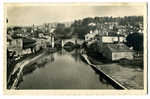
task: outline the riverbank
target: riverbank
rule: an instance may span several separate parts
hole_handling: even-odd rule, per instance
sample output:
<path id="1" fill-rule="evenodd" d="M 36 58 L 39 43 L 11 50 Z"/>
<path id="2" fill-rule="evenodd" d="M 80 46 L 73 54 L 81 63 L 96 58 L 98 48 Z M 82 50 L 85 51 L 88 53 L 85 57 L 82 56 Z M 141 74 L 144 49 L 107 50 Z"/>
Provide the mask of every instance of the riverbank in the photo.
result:
<path id="1" fill-rule="evenodd" d="M 10 75 L 8 79 L 7 86 L 8 89 L 12 88 L 10 89 L 15 89 L 16 86 L 18 81 L 19 81 L 20 77 L 20 76 L 25 65 L 26 65 L 35 60 L 41 56 L 44 55 L 45 51 L 43 50 L 42 50 L 37 53 L 29 55 L 28 57 L 24 57 L 22 60 L 17 63 L 16 64 L 14 67 L 14 68 Z"/>
<path id="2" fill-rule="evenodd" d="M 93 57 L 87 57 L 89 61 L 93 64 L 95 64 L 96 68 L 96 69 L 101 70 L 112 78 L 116 81 L 118 82 L 126 88 L 129 89 L 143 89 L 144 87 L 143 73 L 143 69 L 140 68 L 135 66 L 134 68 L 132 67 L 120 65 L 119 63 L 115 62 L 108 63 L 104 63 L 99 61 L 95 61 L 95 60 L 91 58 Z"/>

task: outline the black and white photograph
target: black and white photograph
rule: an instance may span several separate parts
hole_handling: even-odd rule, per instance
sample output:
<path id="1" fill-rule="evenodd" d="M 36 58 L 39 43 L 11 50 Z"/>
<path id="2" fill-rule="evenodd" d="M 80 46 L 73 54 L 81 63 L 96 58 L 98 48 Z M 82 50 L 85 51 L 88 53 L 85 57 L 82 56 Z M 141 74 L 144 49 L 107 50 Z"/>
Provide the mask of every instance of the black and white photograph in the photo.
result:
<path id="1" fill-rule="evenodd" d="M 59 90 L 82 91 L 91 90 L 101 91 L 106 90 L 113 91 L 117 90 L 126 91 L 138 90 L 146 94 L 147 88 L 147 34 L 146 30 L 147 26 L 147 4 L 145 3 L 42 3 L 5 3 L 4 7 L 5 39 L 5 55 L 4 76 L 5 74 L 4 89 L 8 91 L 25 91 L 52 90 L 57 92 Z"/>

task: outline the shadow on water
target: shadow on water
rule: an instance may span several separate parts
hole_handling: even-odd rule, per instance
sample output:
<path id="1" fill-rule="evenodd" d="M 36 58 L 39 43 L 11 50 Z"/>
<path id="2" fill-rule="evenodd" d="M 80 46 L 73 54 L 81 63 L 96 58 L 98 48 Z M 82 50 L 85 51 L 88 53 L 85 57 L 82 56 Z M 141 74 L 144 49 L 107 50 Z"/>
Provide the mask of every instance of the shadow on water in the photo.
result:
<path id="1" fill-rule="evenodd" d="M 30 74 L 38 68 L 44 68 L 48 62 L 49 62 L 53 63 L 55 60 L 54 55 L 52 54 L 50 55 L 49 56 L 49 57 L 42 58 L 42 59 L 38 61 L 24 67 L 23 70 L 23 75 L 25 75 Z"/>
<path id="2" fill-rule="evenodd" d="M 74 49 L 75 48 L 63 48 L 68 52 L 72 52 Z"/>
<path id="3" fill-rule="evenodd" d="M 44 68 L 45 67 L 47 63 L 51 62 L 51 63 L 55 61 L 54 55 L 53 54 L 49 55 L 51 57 L 46 57 L 37 62 L 35 62 L 24 67 L 22 73 L 23 75 L 22 74 L 17 85 L 18 87 L 19 85 L 23 80 L 23 76 L 24 76 L 31 74 L 38 68 Z"/>
<path id="4" fill-rule="evenodd" d="M 49 57 L 45 57 L 38 61 L 28 65 L 23 68 L 23 74 L 24 76 L 32 73 L 38 68 L 44 68 L 45 67 L 47 63 L 53 63 L 55 61 L 54 54 L 55 53 L 50 53 L 52 54 L 46 55 Z M 80 50 L 79 49 L 75 49 L 75 50 L 68 53 L 71 53 L 71 56 L 75 59 L 76 63 L 78 61 L 79 63 L 80 59 L 80 56 L 79 58 L 80 54 Z M 63 49 L 57 52 L 57 54 L 61 56 L 67 53 L 69 52 L 66 52 L 67 51 Z"/>
<path id="5" fill-rule="evenodd" d="M 37 65 L 37 63 L 33 63 L 29 65 L 24 67 L 23 70 L 23 75 L 26 75 L 31 74 L 35 69 L 36 71 Z"/>
<path id="6" fill-rule="evenodd" d="M 100 82 L 105 85 L 108 86 L 112 85 L 111 82 L 107 81 L 105 77 L 104 78 L 104 74 L 103 76 L 102 73 L 94 67 L 89 65 L 86 60 L 81 56 L 80 55 L 80 59 L 81 59 L 83 63 L 87 64 L 87 66 L 89 66 L 93 69 L 91 70 L 94 70 L 95 74 L 98 75 L 99 79 Z"/>
<path id="7" fill-rule="evenodd" d="M 72 52 L 74 53 L 71 53 L 71 55 L 74 59 L 76 62 L 81 62 L 80 55 L 80 49 L 76 49 Z"/>
<path id="8" fill-rule="evenodd" d="M 59 56 L 62 56 L 68 53 L 72 53 L 70 52 L 69 52 L 62 48 L 62 49 L 57 52 L 58 57 Z"/>
<path id="9" fill-rule="evenodd" d="M 37 63 L 34 63 L 30 64 L 24 67 L 19 79 L 18 83 L 17 84 L 17 88 L 18 88 L 20 83 L 23 82 L 23 76 L 29 75 L 30 74 L 34 72 L 37 68 Z"/>
<path id="10" fill-rule="evenodd" d="M 95 72 L 95 74 L 99 76 L 99 81 L 104 84 L 109 85 L 111 84 L 105 79 L 104 78 L 102 74 L 101 75 L 100 71 L 95 68 L 91 66 L 91 67 Z"/>
<path id="11" fill-rule="evenodd" d="M 87 61 L 82 56 L 80 57 L 82 61 L 83 62 L 88 65 L 87 66 L 90 66 L 94 71 L 96 75 L 98 75 L 99 78 L 99 80 L 102 84 L 106 85 L 108 87 L 108 86 L 112 85 L 113 88 L 115 88 L 115 89 L 121 89 L 122 90 L 122 88 L 115 83 L 114 83 L 115 82 L 110 79 L 108 77 L 96 68 L 88 64 Z M 107 64 L 106 60 L 105 62 L 101 62 L 101 64 Z M 94 64 L 92 63 L 92 64 Z M 106 62 L 106 63 L 105 62 Z M 110 63 L 110 62 L 109 62 Z"/>
<path id="12" fill-rule="evenodd" d="M 109 83 L 101 73 L 101 72 L 94 67 L 89 65 L 85 59 L 80 55 L 80 61 L 81 59 L 83 63 L 87 64 L 87 66 L 89 66 L 93 69 L 91 70 L 95 70 L 94 71 L 97 76 L 98 74 L 99 80 L 101 83 L 107 85 L 105 86 L 110 86 L 112 84 L 110 83 Z"/>
<path id="13" fill-rule="evenodd" d="M 85 59 L 81 56 L 80 58 L 82 61 L 83 62 L 89 66 L 93 69 L 96 75 L 98 75 L 99 79 L 100 82 L 109 86 L 111 84 L 105 80 L 103 76 L 100 72 L 100 71 L 95 68 L 94 67 L 89 65 Z"/>

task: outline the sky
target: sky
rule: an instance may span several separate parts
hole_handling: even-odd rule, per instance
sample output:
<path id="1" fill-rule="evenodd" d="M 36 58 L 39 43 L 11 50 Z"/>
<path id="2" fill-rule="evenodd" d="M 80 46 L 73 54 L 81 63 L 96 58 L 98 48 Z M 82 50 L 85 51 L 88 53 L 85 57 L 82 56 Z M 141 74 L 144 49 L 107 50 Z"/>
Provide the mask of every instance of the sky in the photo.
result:
<path id="1" fill-rule="evenodd" d="M 140 15 L 144 15 L 144 7 L 140 5 L 129 5 L 123 6 L 101 5 L 88 5 L 90 6 L 84 5 L 78 5 L 74 6 L 66 5 L 47 5 L 43 6 L 39 5 L 35 6 L 30 5 L 28 6 L 18 6 L 10 5 L 12 6 L 7 6 L 7 12 L 8 24 L 11 25 L 26 25 L 39 24 L 55 22 L 61 22 L 72 21 L 80 19 L 87 17 L 104 16 L 110 16 L 115 17 L 119 16 L 121 17 L 125 16 Z"/>

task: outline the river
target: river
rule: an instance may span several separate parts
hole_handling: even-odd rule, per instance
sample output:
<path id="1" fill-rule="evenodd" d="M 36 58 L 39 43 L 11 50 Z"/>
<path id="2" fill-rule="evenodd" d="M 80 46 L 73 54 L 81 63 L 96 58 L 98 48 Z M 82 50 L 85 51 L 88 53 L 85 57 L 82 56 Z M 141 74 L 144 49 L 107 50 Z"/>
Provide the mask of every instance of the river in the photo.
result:
<path id="1" fill-rule="evenodd" d="M 83 59 L 81 57 L 79 48 L 78 50 L 76 49 L 71 52 L 66 51 L 66 50 L 63 49 L 59 51 L 51 54 L 52 53 L 48 53 L 43 56 L 34 63 L 31 66 L 34 67 L 33 70 L 24 72 L 23 77 L 23 81 L 19 83 L 19 89 L 114 89 L 112 86 L 105 81 L 101 81 L 100 75 L 95 72 L 95 70 L 85 63 Z M 29 67 L 31 67 L 30 66 L 26 66 Z"/>

